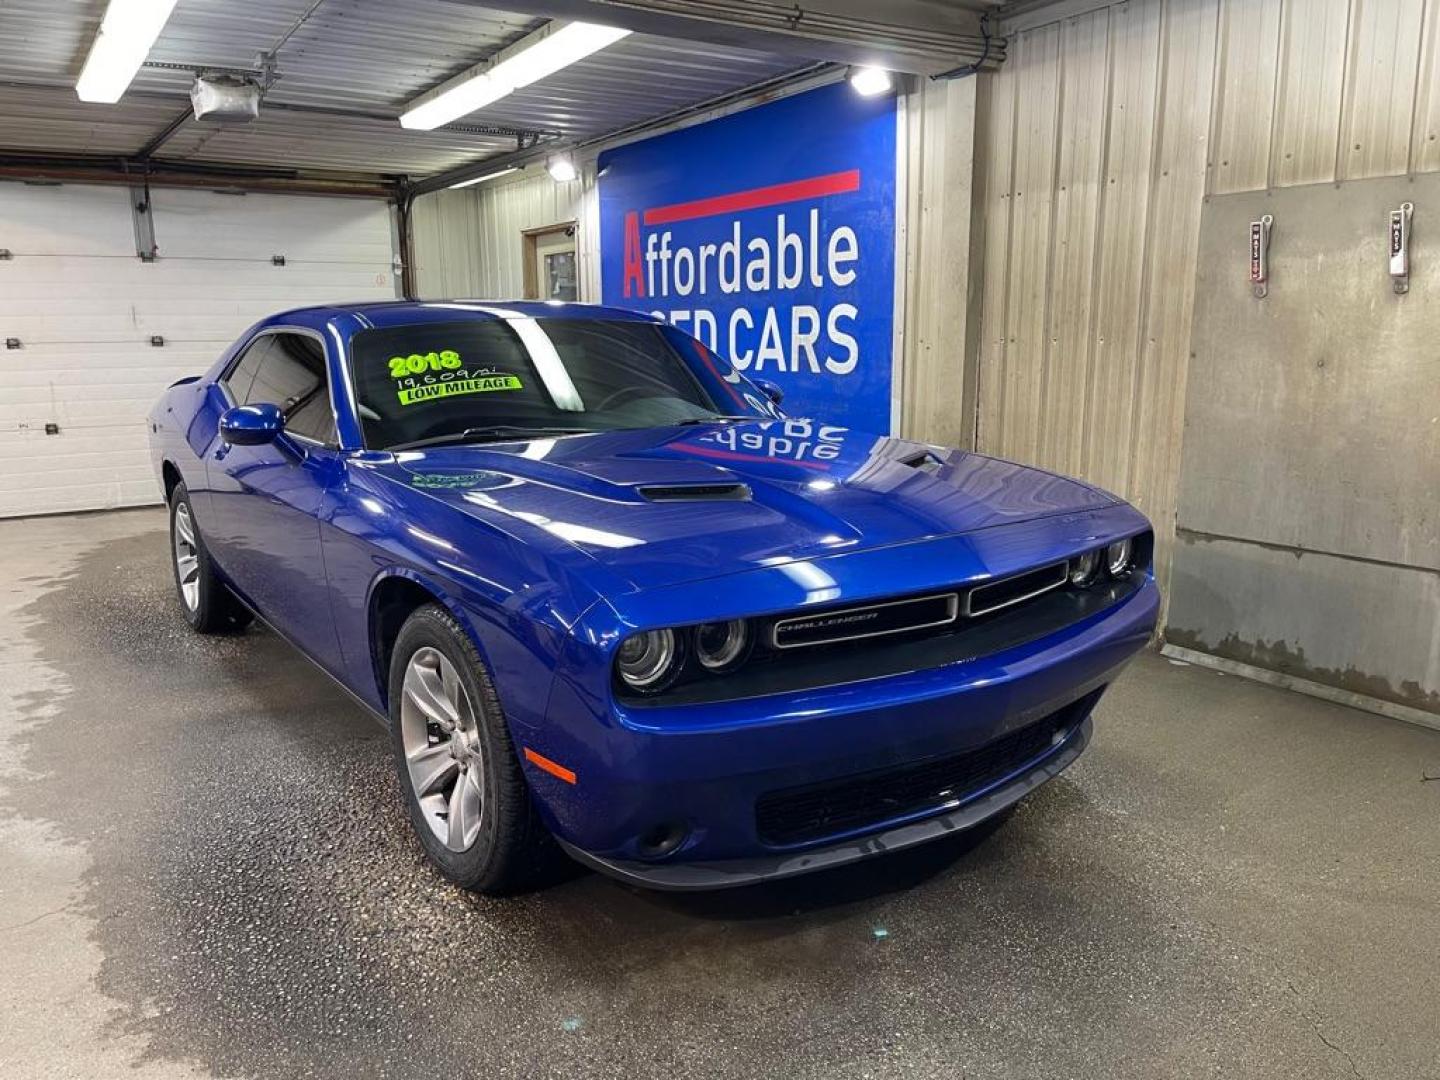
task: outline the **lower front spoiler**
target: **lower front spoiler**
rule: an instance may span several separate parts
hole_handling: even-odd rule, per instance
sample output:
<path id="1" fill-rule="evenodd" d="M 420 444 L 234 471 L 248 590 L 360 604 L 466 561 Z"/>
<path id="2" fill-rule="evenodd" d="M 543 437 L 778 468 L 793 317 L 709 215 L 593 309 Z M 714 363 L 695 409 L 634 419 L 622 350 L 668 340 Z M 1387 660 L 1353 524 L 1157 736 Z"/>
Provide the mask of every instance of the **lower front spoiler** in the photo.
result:
<path id="1" fill-rule="evenodd" d="M 599 857 L 560 840 L 561 848 L 578 861 L 598 871 L 625 882 L 660 891 L 706 891 L 744 886 L 834 868 L 878 855 L 904 850 L 975 826 L 1000 813 L 1070 766 L 1081 754 L 1090 740 L 1094 722 L 1088 715 L 1063 743 L 1032 767 L 950 811 L 929 818 L 900 825 L 878 833 L 799 853 L 782 853 L 751 858 L 666 865 Z"/>

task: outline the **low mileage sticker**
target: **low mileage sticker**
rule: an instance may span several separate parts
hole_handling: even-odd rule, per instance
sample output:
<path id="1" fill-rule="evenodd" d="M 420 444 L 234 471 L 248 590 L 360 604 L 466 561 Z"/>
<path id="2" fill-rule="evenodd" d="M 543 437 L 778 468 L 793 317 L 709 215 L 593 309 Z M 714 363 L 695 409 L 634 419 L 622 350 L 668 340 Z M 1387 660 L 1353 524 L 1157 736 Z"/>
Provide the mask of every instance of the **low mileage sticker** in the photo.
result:
<path id="1" fill-rule="evenodd" d="M 398 394 L 402 406 L 429 400 L 465 394 L 522 389 L 522 383 L 518 377 L 511 375 L 488 375 L 484 377 L 435 382 L 431 384 L 399 389 Z"/>
<path id="2" fill-rule="evenodd" d="M 397 396 L 402 406 L 453 396 L 487 392 L 520 390 L 524 386 L 518 376 L 496 372 L 488 367 L 473 371 L 464 367 L 459 352 L 448 350 L 391 357 L 388 362 L 390 376 L 396 380 Z"/>

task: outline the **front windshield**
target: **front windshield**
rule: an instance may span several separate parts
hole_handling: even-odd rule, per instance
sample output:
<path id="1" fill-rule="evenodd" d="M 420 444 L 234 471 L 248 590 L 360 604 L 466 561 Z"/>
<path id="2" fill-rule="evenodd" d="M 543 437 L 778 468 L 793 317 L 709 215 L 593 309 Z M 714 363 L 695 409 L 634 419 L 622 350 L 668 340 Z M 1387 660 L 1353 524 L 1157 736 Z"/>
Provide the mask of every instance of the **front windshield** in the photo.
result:
<path id="1" fill-rule="evenodd" d="M 510 316 L 502 318 L 476 318 L 366 330 L 353 336 L 351 355 L 358 411 L 368 448 L 392 449 L 424 443 L 525 437 L 527 433 L 559 434 L 657 426 L 735 416 L 764 418 L 772 415 L 763 394 L 698 341 L 669 326 L 647 321 Z"/>

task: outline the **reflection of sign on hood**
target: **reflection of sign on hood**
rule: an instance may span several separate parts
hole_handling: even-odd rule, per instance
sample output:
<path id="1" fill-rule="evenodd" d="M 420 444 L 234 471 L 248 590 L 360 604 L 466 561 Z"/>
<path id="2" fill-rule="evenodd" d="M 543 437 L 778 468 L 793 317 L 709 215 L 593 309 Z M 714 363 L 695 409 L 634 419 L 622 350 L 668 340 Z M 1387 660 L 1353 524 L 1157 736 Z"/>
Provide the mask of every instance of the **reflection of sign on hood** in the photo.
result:
<path id="1" fill-rule="evenodd" d="M 844 448 L 847 429 L 804 419 L 725 428 L 686 443 L 686 450 L 706 457 L 757 461 L 781 461 L 824 470 L 839 458 Z"/>
<path id="2" fill-rule="evenodd" d="M 743 372 L 776 380 L 784 390 L 787 412 L 822 416 L 878 431 L 889 430 L 895 270 L 895 101 L 862 99 L 842 85 L 812 91 L 607 152 L 600 161 L 601 244 L 603 296 L 607 303 L 647 310 L 697 337 Z"/>

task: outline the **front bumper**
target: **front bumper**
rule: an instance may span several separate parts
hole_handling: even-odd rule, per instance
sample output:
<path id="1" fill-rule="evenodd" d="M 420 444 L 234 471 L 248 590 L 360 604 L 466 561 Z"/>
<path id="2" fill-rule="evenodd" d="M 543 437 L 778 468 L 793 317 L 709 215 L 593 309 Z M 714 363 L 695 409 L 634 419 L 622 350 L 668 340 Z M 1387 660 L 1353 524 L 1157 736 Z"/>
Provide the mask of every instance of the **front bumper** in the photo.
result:
<path id="1" fill-rule="evenodd" d="M 573 786 L 537 777 L 531 782 L 553 831 L 573 856 L 609 874 L 665 890 L 720 888 L 816 870 L 915 844 L 976 824 L 1010 805 L 1072 763 L 1089 739 L 1089 721 L 1078 714 L 1065 741 L 1006 775 L 959 794 L 958 804 L 938 805 L 867 822 L 861 827 L 791 843 L 767 843 L 757 826 L 757 803 L 771 793 L 975 752 L 1104 689 L 1146 643 L 1155 624 L 1160 598 L 1152 580 L 1097 616 L 1021 646 L 958 663 L 866 681 L 750 700 L 613 714 L 605 726 L 582 723 L 596 702 L 552 698 L 552 723 L 574 709 L 577 721 L 563 726 L 591 734 Z M 684 829 L 685 842 L 663 858 L 646 858 L 644 838 L 673 823 Z"/>
<path id="2" fill-rule="evenodd" d="M 975 794 L 956 808 L 823 847 L 791 853 L 781 852 L 749 857 L 699 862 L 658 863 L 604 857 L 587 852 L 561 840 L 561 845 L 574 859 L 622 881 L 664 891 L 703 891 L 745 886 L 833 868 L 875 856 L 899 851 L 973 827 L 1002 812 L 1074 763 L 1089 742 L 1093 722 L 1087 714 L 1063 743 L 1019 773 Z"/>

